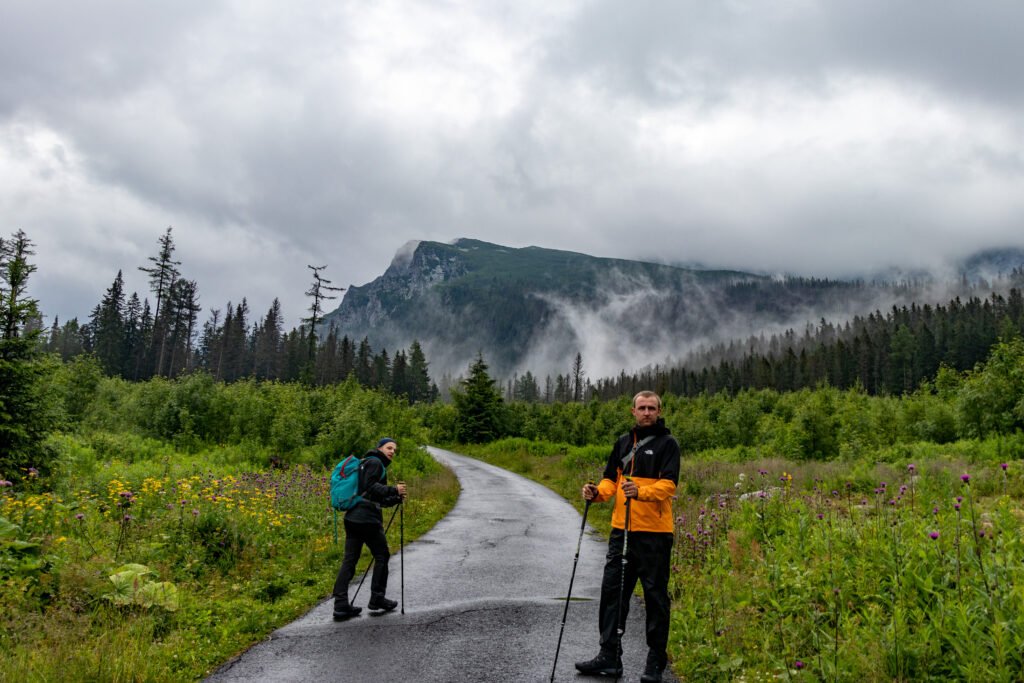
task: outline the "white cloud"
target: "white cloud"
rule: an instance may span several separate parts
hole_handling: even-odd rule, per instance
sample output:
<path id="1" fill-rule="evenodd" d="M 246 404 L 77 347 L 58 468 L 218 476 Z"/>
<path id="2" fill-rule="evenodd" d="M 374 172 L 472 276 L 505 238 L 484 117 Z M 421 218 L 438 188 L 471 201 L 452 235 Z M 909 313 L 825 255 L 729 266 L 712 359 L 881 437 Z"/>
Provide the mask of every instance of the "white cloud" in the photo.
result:
<path id="1" fill-rule="evenodd" d="M 984 10 L 952 2 L 921 8 L 869 0 L 863 3 L 594 1 L 477 3 L 468 0 L 281 3 L 189 0 L 165 6 L 113 0 L 89 4 L 12 0 L 0 6 L 0 210 L 9 232 L 23 227 L 38 244 L 35 294 L 48 314 L 85 316 L 121 267 L 132 290 L 146 288 L 138 271 L 166 226 L 173 225 L 184 275 L 198 281 L 203 304 L 218 307 L 246 296 L 259 316 L 277 295 L 291 324 L 303 314 L 308 264 L 323 265 L 336 285 L 361 284 L 379 275 L 406 241 L 467 236 L 516 246 L 535 245 L 606 255 L 819 275 L 841 275 L 893 264 L 925 266 L 979 247 L 1022 244 L 1024 132 L 1018 118 L 1024 49 L 1016 34 L 1024 9 L 1016 2 L 991 2 Z"/>

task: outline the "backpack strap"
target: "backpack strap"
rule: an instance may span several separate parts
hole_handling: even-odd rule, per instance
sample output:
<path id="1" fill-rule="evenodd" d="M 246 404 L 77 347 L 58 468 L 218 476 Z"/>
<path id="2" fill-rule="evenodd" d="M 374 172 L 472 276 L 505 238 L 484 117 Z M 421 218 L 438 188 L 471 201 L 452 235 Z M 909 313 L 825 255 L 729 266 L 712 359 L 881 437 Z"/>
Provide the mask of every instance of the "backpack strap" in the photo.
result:
<path id="1" fill-rule="evenodd" d="M 621 463 L 622 472 L 625 473 L 627 468 L 640 448 L 651 441 L 656 437 L 652 435 L 646 437 L 635 444 L 629 452 L 622 458 Z"/>

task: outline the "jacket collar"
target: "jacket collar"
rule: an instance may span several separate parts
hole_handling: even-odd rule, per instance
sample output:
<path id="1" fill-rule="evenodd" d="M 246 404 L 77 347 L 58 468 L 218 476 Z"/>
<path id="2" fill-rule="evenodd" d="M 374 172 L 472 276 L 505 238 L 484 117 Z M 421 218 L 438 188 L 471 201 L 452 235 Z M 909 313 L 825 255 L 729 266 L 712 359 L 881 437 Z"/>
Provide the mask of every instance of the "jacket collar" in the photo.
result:
<path id="1" fill-rule="evenodd" d="M 371 449 L 366 453 L 364 457 L 374 457 L 380 460 L 384 467 L 389 467 L 392 461 L 386 454 L 377 449 Z"/>
<path id="2" fill-rule="evenodd" d="M 648 427 L 640 427 L 636 424 L 630 429 L 630 433 L 637 441 L 650 436 L 660 437 L 671 433 L 665 424 L 664 418 L 659 417 L 655 423 Z"/>

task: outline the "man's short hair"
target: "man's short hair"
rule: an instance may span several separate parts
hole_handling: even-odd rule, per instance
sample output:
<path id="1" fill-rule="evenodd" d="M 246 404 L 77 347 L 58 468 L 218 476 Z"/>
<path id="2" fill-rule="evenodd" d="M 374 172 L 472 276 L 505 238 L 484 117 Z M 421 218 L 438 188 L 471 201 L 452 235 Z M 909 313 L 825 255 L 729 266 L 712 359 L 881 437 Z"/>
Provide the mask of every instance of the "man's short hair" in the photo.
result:
<path id="1" fill-rule="evenodd" d="M 660 397 L 655 392 L 648 390 L 644 390 L 637 393 L 633 398 L 632 404 L 635 409 L 637 399 L 642 397 L 645 398 L 653 398 L 657 400 L 657 406 L 660 411 L 662 408 L 662 403 Z"/>

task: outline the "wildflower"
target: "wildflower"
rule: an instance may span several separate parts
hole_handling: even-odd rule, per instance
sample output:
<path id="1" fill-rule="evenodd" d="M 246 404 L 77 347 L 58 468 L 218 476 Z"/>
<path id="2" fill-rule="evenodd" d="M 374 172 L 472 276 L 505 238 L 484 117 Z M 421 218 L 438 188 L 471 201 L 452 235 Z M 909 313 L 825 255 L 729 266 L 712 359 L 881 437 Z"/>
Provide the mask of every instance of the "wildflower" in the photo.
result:
<path id="1" fill-rule="evenodd" d="M 35 478 L 36 476 L 37 478 L 39 473 L 37 469 L 33 467 L 29 467 L 28 470 L 29 476 Z"/>
<path id="2" fill-rule="evenodd" d="M 798 660 L 797 660 L 794 665 L 797 670 L 801 669 L 804 667 L 804 663 L 802 661 Z"/>
<path id="3" fill-rule="evenodd" d="M 966 484 L 969 483 L 970 479 L 970 475 L 966 474 L 964 474 L 960 477 L 962 482 Z"/>
<path id="4" fill-rule="evenodd" d="M 1005 463 L 1001 463 L 1000 467 L 1005 471 L 1007 470 L 1008 466 L 1008 464 L 1004 462 Z"/>
<path id="5" fill-rule="evenodd" d="M 939 513 L 939 509 L 938 507 L 934 507 L 932 512 L 934 513 L 932 514 L 937 514 Z"/>
<path id="6" fill-rule="evenodd" d="M 862 499 L 861 501 L 861 505 L 866 505 L 868 503 L 867 499 Z"/>
<path id="7" fill-rule="evenodd" d="M 880 483 L 880 486 L 883 490 L 887 485 L 887 483 L 883 481 L 883 482 Z"/>
<path id="8" fill-rule="evenodd" d="M 75 515 L 75 518 L 79 520 L 83 520 L 85 515 L 83 513 L 79 513 Z"/>
<path id="9" fill-rule="evenodd" d="M 961 507 L 959 503 L 958 503 L 954 505 L 955 510 L 958 511 L 962 508 Z"/>
<path id="10" fill-rule="evenodd" d="M 916 467 L 912 464 L 908 464 L 907 469 L 907 470 L 911 472 L 915 471 Z"/>
<path id="11" fill-rule="evenodd" d="M 129 521 L 133 518 L 129 515 L 124 515 L 124 519 L 125 521 Z"/>
<path id="12" fill-rule="evenodd" d="M 929 537 L 934 540 L 936 540 L 939 538 L 939 534 L 937 531 L 933 531 L 929 533 Z"/>
<path id="13" fill-rule="evenodd" d="M 192 514 L 198 516 L 200 513 L 201 512 L 197 509 L 192 510 Z"/>
<path id="14" fill-rule="evenodd" d="M 820 521 L 820 519 L 823 519 L 823 514 L 819 513 L 818 515 L 817 513 L 817 517 Z"/>
<path id="15" fill-rule="evenodd" d="M 962 503 L 963 499 L 962 497 L 958 496 L 956 498 L 957 503 Z"/>

